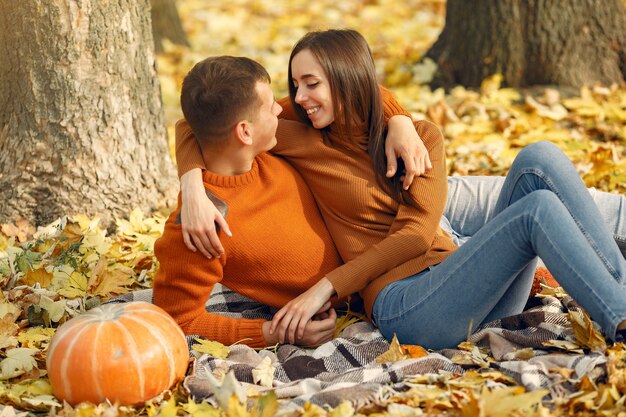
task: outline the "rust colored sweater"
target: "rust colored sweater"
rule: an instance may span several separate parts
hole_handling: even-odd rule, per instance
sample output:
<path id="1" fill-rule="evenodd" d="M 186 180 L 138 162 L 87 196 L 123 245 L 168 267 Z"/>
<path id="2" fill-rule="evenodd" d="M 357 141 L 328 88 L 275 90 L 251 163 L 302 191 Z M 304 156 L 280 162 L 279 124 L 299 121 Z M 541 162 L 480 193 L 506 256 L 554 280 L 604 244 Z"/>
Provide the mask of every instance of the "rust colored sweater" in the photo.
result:
<path id="1" fill-rule="evenodd" d="M 419 203 L 418 208 L 399 204 L 378 187 L 369 156 L 365 150 L 354 152 L 341 151 L 323 142 L 319 131 L 301 123 L 280 120 L 277 133 L 278 145 L 271 151 L 284 157 L 301 173 L 315 197 L 327 227 L 345 264 L 326 274 L 340 298 L 355 292 L 360 292 L 365 302 L 366 313 L 370 315 L 376 296 L 385 285 L 414 274 L 442 261 L 457 248 L 450 238 L 439 226 L 447 196 L 447 179 L 443 138 L 438 128 L 430 122 L 416 122 L 416 128 L 428 151 L 434 168 L 413 181 L 409 191 Z M 178 158 L 179 170 L 184 172 L 197 166 L 204 166 L 196 144 L 196 152 L 179 154 Z M 192 134 L 184 137 L 177 132 L 177 144 L 184 142 L 196 143 Z M 360 132 L 359 146 L 366 148 L 367 138 L 364 132 Z M 387 115 L 389 105 L 387 97 L 385 105 Z M 178 124 L 187 125 L 184 120 Z M 177 151 L 184 149 L 177 145 Z"/>
<path id="2" fill-rule="evenodd" d="M 209 313 L 203 308 L 216 282 L 220 282 L 236 292 L 271 306 L 279 308 L 321 279 L 325 274 L 341 265 L 341 260 L 323 222 L 315 202 L 301 176 L 283 159 L 263 153 L 256 157 L 250 172 L 235 176 L 221 176 L 208 172 L 203 173 L 205 188 L 228 204 L 228 221 L 233 234 L 233 238 L 221 238 L 226 253 L 221 258 L 209 260 L 199 253 L 188 250 L 184 243 L 180 225 L 177 221 L 180 210 L 180 197 L 178 209 L 169 216 L 163 235 L 155 242 L 155 252 L 160 264 L 154 283 L 154 302 L 172 315 L 186 334 L 198 334 L 227 345 L 239 341 L 253 347 L 266 347 L 261 328 L 264 320 L 236 319 Z M 185 126 L 177 126 L 177 132 L 185 131 Z"/>

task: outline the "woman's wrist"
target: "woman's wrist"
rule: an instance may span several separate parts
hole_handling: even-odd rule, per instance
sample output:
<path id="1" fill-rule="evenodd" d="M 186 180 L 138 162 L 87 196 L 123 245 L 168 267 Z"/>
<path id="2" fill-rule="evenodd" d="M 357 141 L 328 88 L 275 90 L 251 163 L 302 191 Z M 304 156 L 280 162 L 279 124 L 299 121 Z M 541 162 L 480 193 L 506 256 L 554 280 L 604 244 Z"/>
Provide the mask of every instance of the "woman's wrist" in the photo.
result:
<path id="1" fill-rule="evenodd" d="M 328 299 L 334 295 L 336 294 L 335 288 L 327 277 L 323 277 L 317 284 L 319 288 L 318 288 L 322 295 L 326 297 Z"/>
<path id="2" fill-rule="evenodd" d="M 199 168 L 195 168 L 182 175 L 180 179 L 181 189 L 183 199 L 192 199 L 200 194 L 204 194 L 204 188 L 202 180 L 202 172 Z"/>

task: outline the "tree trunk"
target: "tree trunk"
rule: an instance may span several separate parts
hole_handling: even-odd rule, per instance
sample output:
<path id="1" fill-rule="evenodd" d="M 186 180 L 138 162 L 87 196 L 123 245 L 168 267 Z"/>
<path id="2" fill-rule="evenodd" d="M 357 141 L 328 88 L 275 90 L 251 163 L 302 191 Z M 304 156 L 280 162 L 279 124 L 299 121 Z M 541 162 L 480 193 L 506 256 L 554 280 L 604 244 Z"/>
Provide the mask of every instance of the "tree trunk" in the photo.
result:
<path id="1" fill-rule="evenodd" d="M 174 43 L 179 45 L 190 46 L 185 33 L 176 7 L 175 0 L 151 0 L 152 29 L 154 38 L 155 49 L 157 53 L 163 52 L 163 40 L 167 39 Z"/>
<path id="2" fill-rule="evenodd" d="M 163 119 L 159 84 L 155 69 L 148 0 L 123 0 L 112 2 L 80 0 L 47 0 L 43 1 L 0 1 L 0 88 L 0 222 L 10 221 L 21 214 L 36 224 L 46 223 L 62 215 L 76 213 L 99 214 L 105 219 L 126 214 L 135 206 L 146 210 L 171 199 L 176 188 L 172 161 L 167 151 L 166 132 Z"/>
<path id="3" fill-rule="evenodd" d="M 567 1 L 541 0 L 474 0 L 448 0 L 445 27 L 439 38 L 426 55 L 439 64 L 432 86 L 450 86 L 460 84 L 472 87 L 479 86 L 483 79 L 495 73 L 502 73 L 507 85 L 518 87 L 541 84 L 552 84 L 577 87 L 598 82 L 605 84 L 622 83 L 626 75 L 626 10 L 621 0 L 571 0 Z"/>

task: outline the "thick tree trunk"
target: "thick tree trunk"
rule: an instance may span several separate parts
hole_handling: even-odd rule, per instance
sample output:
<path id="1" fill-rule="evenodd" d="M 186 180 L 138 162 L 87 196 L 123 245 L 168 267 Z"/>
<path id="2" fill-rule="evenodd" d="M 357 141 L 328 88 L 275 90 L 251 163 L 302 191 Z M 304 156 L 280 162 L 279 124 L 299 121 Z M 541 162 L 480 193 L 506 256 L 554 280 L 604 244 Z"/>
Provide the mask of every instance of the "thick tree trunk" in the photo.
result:
<path id="1" fill-rule="evenodd" d="M 123 0 L 112 2 L 81 0 L 47 0 L 43 1 L 0 1 L 0 79 L 0 222 L 9 221 L 21 214 L 37 224 L 49 222 L 61 215 L 74 213 L 99 214 L 106 219 L 128 213 L 135 205 L 147 210 L 172 198 L 176 188 L 173 164 L 167 151 L 166 132 L 163 120 L 159 85 L 155 69 L 148 0 Z"/>
<path id="2" fill-rule="evenodd" d="M 174 43 L 179 45 L 190 46 L 183 28 L 176 5 L 175 0 L 151 0 L 151 5 L 152 27 L 154 39 L 155 49 L 157 53 L 163 51 L 163 40 L 167 39 Z"/>
<path id="3" fill-rule="evenodd" d="M 439 65 L 432 85 L 446 87 L 458 84 L 478 87 L 484 78 L 498 72 L 503 74 L 506 84 L 512 86 L 525 86 L 541 84 L 552 84 L 577 87 L 598 82 L 605 84 L 622 83 L 626 75 L 626 11 L 621 0 L 570 0 L 565 2 L 550 0 L 474 0 L 447 0 L 446 24 L 438 40 L 426 54 Z"/>

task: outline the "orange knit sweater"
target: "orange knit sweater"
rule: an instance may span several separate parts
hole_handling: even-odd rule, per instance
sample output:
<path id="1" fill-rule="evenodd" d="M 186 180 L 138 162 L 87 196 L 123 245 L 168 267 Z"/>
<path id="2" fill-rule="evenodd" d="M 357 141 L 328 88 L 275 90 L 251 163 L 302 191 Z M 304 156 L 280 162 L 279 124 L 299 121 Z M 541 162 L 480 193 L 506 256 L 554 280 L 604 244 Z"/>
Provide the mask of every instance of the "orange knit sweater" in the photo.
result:
<path id="1" fill-rule="evenodd" d="M 221 258 L 209 260 L 198 252 L 191 252 L 184 244 L 180 225 L 176 222 L 181 206 L 169 216 L 163 235 L 155 242 L 155 253 L 161 264 L 154 282 L 154 302 L 172 315 L 186 334 L 198 334 L 225 344 L 230 344 L 239 341 L 254 347 L 266 346 L 261 327 L 264 320 L 236 319 L 206 312 L 204 305 L 215 283 L 221 282 L 232 290 L 278 309 L 317 282 L 325 273 L 339 267 L 341 261 L 324 224 L 314 200 L 300 175 L 283 159 L 263 153 L 257 156 L 250 172 L 235 176 L 221 176 L 205 171 L 203 175 L 205 187 L 229 205 L 228 220 L 233 237 L 228 239 L 220 231 L 220 237 L 226 253 Z M 177 127 L 177 134 L 189 133 L 187 124 Z"/>

